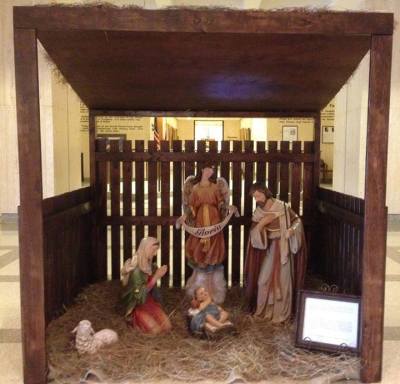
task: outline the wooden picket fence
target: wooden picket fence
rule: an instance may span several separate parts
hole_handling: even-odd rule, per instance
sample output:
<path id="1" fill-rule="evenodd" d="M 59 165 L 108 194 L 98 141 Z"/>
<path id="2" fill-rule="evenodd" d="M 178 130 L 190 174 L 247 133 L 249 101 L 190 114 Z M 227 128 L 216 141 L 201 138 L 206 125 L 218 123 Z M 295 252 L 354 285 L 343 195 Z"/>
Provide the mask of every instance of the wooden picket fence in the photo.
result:
<path id="1" fill-rule="evenodd" d="M 286 150 L 287 143 L 281 143 L 279 151 L 275 142 L 270 142 L 267 149 L 264 143 L 245 142 L 243 151 L 241 142 L 223 142 L 220 152 L 212 142 L 207 152 L 206 144 L 199 141 L 196 152 L 194 142 L 172 142 L 172 152 L 167 143 L 162 143 L 160 151 L 152 141 L 146 151 L 143 141 L 137 141 L 133 152 L 131 142 L 112 142 L 108 148 L 104 140 L 98 140 L 97 145 L 96 195 L 91 186 L 43 200 L 44 238 L 45 257 L 44 262 L 46 318 L 47 322 L 61 313 L 71 303 L 78 292 L 90 282 L 100 281 L 107 278 L 107 247 L 111 246 L 111 274 L 114 279 L 118 279 L 122 260 L 131 256 L 132 250 L 144 235 L 160 236 L 162 262 L 168 264 L 172 261 L 171 275 L 163 281 L 164 286 L 171 284 L 179 288 L 190 272 L 182 259 L 184 252 L 184 235 L 182 231 L 171 228 L 181 213 L 182 185 L 185 177 L 195 173 L 197 164 L 204 160 L 219 162 L 219 174 L 229 180 L 232 190 L 232 201 L 242 213 L 242 217 L 232 220 L 229 228 L 224 231 L 226 248 L 225 273 L 230 265 L 232 284 L 238 284 L 242 270 L 244 253 L 253 206 L 247 191 L 253 180 L 266 181 L 273 193 L 291 204 L 296 211 L 302 213 L 309 245 L 311 271 L 318 274 L 328 283 L 338 285 L 340 291 L 356 294 L 361 294 L 362 246 L 364 211 L 364 200 L 321 188 L 316 189 L 315 200 L 311 200 L 313 158 L 310 144 L 305 142 L 301 151 L 301 143 L 293 143 L 291 150 Z M 111 243 L 107 238 L 107 228 L 111 229 Z M 159 190 L 159 172 L 161 172 L 161 194 Z"/>
<path id="2" fill-rule="evenodd" d="M 160 235 L 162 264 L 172 265 L 169 276 L 164 277 L 161 285 L 168 285 L 171 277 L 172 285 L 180 287 L 189 272 L 182 259 L 184 251 L 182 230 L 177 230 L 173 227 L 176 220 L 182 213 L 182 186 L 186 177 L 195 173 L 199 166 L 206 161 L 218 164 L 218 174 L 228 180 L 232 193 L 232 204 L 237 206 L 242 216 L 231 220 L 224 233 L 226 250 L 225 273 L 231 268 L 231 284 L 239 283 L 243 265 L 240 261 L 247 239 L 253 207 L 252 199 L 248 194 L 249 187 L 255 180 L 266 182 L 274 195 L 287 202 L 298 212 L 301 210 L 305 220 L 312 215 L 313 172 L 314 160 L 313 142 L 279 142 L 274 142 L 232 141 L 223 141 L 219 151 L 217 142 L 193 141 L 162 141 L 159 149 L 156 142 L 150 141 L 146 150 L 144 141 L 140 140 L 133 142 L 126 140 L 120 141 L 97 139 L 95 158 L 96 164 L 95 197 L 97 228 L 97 253 L 98 278 L 107 278 L 107 227 L 111 227 L 111 279 L 119 279 L 121 263 L 132 255 L 133 250 L 145 235 L 154 236 Z M 107 212 L 107 186 L 109 182 L 111 206 Z M 244 227 L 244 237 L 240 235 Z M 157 188 L 160 182 L 160 194 Z"/>

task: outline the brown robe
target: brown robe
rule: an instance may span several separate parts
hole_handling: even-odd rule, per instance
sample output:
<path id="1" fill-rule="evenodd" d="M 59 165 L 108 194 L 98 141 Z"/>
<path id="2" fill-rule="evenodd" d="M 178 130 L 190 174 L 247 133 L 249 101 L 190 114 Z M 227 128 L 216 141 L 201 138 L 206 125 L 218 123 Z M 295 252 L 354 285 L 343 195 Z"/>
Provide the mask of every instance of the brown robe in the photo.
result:
<path id="1" fill-rule="evenodd" d="M 266 249 L 258 249 L 253 246 L 250 237 L 247 245 L 245 265 L 245 293 L 249 311 L 256 312 L 256 315 L 277 322 L 281 322 L 288 319 L 294 307 L 293 291 L 303 287 L 306 267 L 306 246 L 303 229 L 299 218 L 288 206 L 282 223 L 279 218 L 274 219 L 261 233 L 261 237 L 268 236 Z M 288 255 L 281 255 L 282 249 L 286 251 L 289 244 L 281 244 L 281 241 L 287 241 L 282 230 L 282 224 L 284 233 L 290 227 L 295 228 L 296 234 L 302 245 L 295 255 L 289 250 Z M 273 207 L 283 210 L 283 203 L 276 200 Z M 253 223 L 250 232 L 254 229 L 257 223 L 255 217 L 257 217 L 256 212 L 253 216 Z"/>

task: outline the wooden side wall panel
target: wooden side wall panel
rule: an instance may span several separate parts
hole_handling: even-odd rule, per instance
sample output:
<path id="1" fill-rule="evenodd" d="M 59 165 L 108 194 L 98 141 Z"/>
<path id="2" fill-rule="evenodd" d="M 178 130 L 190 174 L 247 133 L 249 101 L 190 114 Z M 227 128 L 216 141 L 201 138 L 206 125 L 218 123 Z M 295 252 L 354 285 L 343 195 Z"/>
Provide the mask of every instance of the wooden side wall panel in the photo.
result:
<path id="1" fill-rule="evenodd" d="M 316 198 L 317 211 L 316 220 L 316 234 L 314 242 L 315 264 L 315 268 L 314 272 L 322 277 L 327 283 L 337 285 L 340 292 L 357 295 L 361 295 L 361 274 L 362 246 L 361 239 L 363 231 L 363 224 L 364 216 L 361 208 L 364 204 L 363 200 L 358 198 L 322 188 L 318 188 Z"/>

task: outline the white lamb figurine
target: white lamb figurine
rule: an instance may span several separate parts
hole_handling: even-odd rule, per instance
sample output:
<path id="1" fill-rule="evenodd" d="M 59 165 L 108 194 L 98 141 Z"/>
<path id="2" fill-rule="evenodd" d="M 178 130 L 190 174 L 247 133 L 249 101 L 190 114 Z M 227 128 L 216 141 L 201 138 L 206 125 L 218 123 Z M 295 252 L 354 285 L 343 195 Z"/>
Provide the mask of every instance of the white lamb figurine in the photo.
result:
<path id="1" fill-rule="evenodd" d="M 104 329 L 100 331 L 95 333 L 89 320 L 81 320 L 78 325 L 71 333 L 76 333 L 75 344 L 79 354 L 87 353 L 92 354 L 97 352 L 100 347 L 114 343 L 118 341 L 118 336 L 116 332 L 110 329 Z"/>

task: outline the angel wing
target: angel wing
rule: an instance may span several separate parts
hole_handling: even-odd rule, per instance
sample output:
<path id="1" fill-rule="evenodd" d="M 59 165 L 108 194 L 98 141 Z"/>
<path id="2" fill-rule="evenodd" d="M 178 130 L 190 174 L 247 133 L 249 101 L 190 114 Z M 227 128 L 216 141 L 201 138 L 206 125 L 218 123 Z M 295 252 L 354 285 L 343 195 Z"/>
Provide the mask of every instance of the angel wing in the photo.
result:
<path id="1" fill-rule="evenodd" d="M 194 218 L 192 210 L 190 206 L 190 197 L 192 193 L 194 185 L 195 175 L 191 175 L 186 178 L 186 179 L 183 185 L 183 194 L 182 198 L 183 212 L 187 217 L 186 221 L 189 225 L 193 224 L 194 220 Z"/>
<path id="2" fill-rule="evenodd" d="M 228 214 L 230 195 L 230 190 L 227 182 L 224 177 L 221 177 L 217 178 L 217 187 L 223 199 L 222 204 L 220 204 L 220 209 L 221 217 L 224 218 Z"/>

